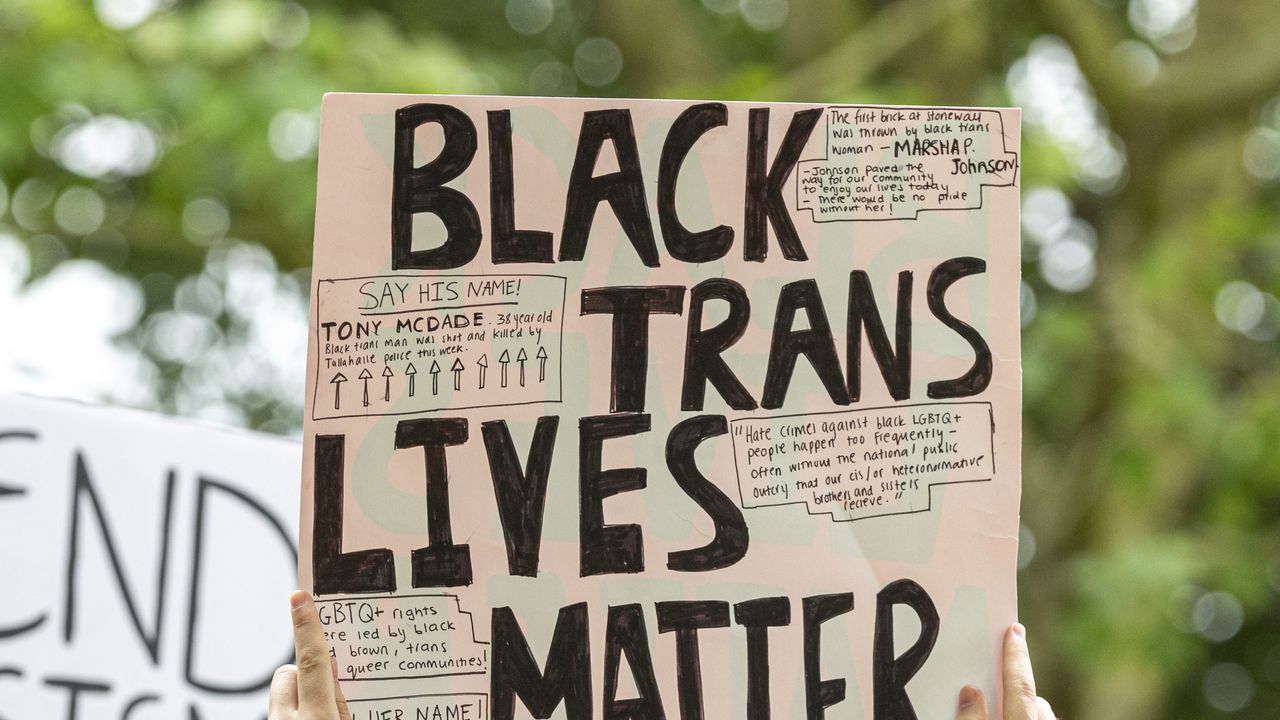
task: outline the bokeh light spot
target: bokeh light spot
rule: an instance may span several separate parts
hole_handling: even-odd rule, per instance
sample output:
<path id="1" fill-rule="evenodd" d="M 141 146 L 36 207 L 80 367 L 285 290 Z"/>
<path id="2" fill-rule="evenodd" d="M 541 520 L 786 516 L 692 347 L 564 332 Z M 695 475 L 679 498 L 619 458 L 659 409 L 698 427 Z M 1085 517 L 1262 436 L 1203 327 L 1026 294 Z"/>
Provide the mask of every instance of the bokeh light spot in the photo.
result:
<path id="1" fill-rule="evenodd" d="M 1145 86 L 1155 81 L 1161 69 L 1161 62 L 1159 57 L 1148 44 L 1137 40 L 1125 40 L 1117 44 L 1113 49 L 1113 57 L 1126 71 L 1129 79 L 1134 85 Z"/>
<path id="2" fill-rule="evenodd" d="M 577 79 L 573 70 L 563 63 L 554 60 L 550 60 L 538 64 L 530 73 L 528 84 L 529 90 L 533 95 L 552 96 L 562 96 L 575 94 Z"/>
<path id="3" fill-rule="evenodd" d="M 46 229 L 48 225 L 49 215 L 48 211 L 55 197 L 55 188 L 46 182 L 37 178 L 31 178 L 22 182 L 14 192 L 12 203 L 12 214 L 17 223 L 25 229 L 36 232 Z"/>
<path id="4" fill-rule="evenodd" d="M 1246 138 L 1243 150 L 1243 162 L 1246 169 L 1250 174 L 1259 179 L 1268 182 L 1280 178 L 1280 132 L 1268 127 L 1260 127 L 1252 130 Z"/>
<path id="5" fill-rule="evenodd" d="M 154 131 L 144 123 L 112 115 L 101 115 L 65 127 L 56 134 L 51 142 L 53 155 L 63 167 L 83 177 L 95 179 L 112 176 L 132 177 L 144 174 L 152 168 L 160 156 L 160 145 Z"/>
<path id="6" fill-rule="evenodd" d="M 1213 665 L 1207 669 L 1203 677 L 1202 690 L 1206 701 L 1214 708 L 1222 712 L 1236 712 L 1248 706 L 1252 700 L 1254 692 L 1254 683 L 1247 669 L 1236 663 L 1223 662 Z"/>
<path id="7" fill-rule="evenodd" d="M 306 39 L 310 29 L 310 18 L 305 8 L 296 3 L 286 2 L 272 5 L 262 19 L 261 32 L 264 40 L 273 46 L 282 49 L 290 49 L 298 46 Z"/>
<path id="8" fill-rule="evenodd" d="M 318 118 L 312 113 L 301 112 L 296 110 L 282 110 L 273 117 L 268 127 L 268 138 L 273 154 L 278 158 L 287 162 L 314 157 L 318 142 L 319 124 Z"/>
<path id="9" fill-rule="evenodd" d="M 92 189 L 81 186 L 72 186 L 64 191 L 58 198 L 54 207 L 54 218 L 58 226 L 68 234 L 84 236 L 93 233 L 102 226 L 106 213 L 106 206 L 101 196 Z"/>
<path id="10" fill-rule="evenodd" d="M 1226 284 L 1218 292 L 1215 301 L 1215 313 L 1218 320 L 1224 327 L 1240 332 L 1246 330 L 1259 320 L 1265 307 L 1260 290 L 1247 281 L 1234 281 Z"/>
<path id="11" fill-rule="evenodd" d="M 534 35 L 542 32 L 548 28 L 554 19 L 554 7 L 551 0 L 508 0 L 505 10 L 507 22 L 516 32 L 526 35 Z"/>
<path id="12" fill-rule="evenodd" d="M 719 14 L 729 14 L 739 9 L 739 0 L 702 0 L 702 4 L 706 9 Z"/>
<path id="13" fill-rule="evenodd" d="M 1187 49 L 1195 37 L 1197 0 L 1130 0 L 1128 7 L 1129 20 L 1134 29 L 1166 53 L 1175 53 Z"/>
<path id="14" fill-rule="evenodd" d="M 184 208 L 182 216 L 182 223 L 184 234 L 191 242 L 201 245 L 208 245 L 226 235 L 230 225 L 230 214 L 225 205 L 217 199 L 209 197 L 198 197 L 188 202 Z"/>
<path id="15" fill-rule="evenodd" d="M 1127 167 L 1122 143 L 1107 127 L 1103 112 L 1069 45 L 1057 36 L 1042 36 L 1032 41 L 1025 56 L 1014 62 L 1007 73 L 1007 86 L 1015 104 L 1023 106 L 1027 124 L 1042 129 L 1066 152 L 1078 181 L 1097 194 L 1111 193 L 1121 186 Z"/>
<path id="16" fill-rule="evenodd" d="M 145 21 L 157 12 L 169 5 L 171 0 L 94 0 L 94 10 L 103 24 L 117 30 L 125 30 L 133 28 Z"/>
<path id="17" fill-rule="evenodd" d="M 764 32 L 775 30 L 783 25 L 789 13 L 789 0 L 741 0 L 740 11 L 744 19 L 753 29 Z"/>
<path id="18" fill-rule="evenodd" d="M 594 37 L 585 40 L 576 47 L 574 55 L 574 69 L 579 78 L 588 85 L 598 87 L 607 85 L 615 81 L 620 75 L 623 65 L 623 57 L 620 49 L 613 41 L 603 37 Z"/>
<path id="19" fill-rule="evenodd" d="M 1191 626 L 1199 635 L 1212 642 L 1219 643 L 1234 638 L 1244 624 L 1244 609 L 1239 600 L 1232 594 L 1225 592 L 1208 592 L 1196 600 L 1191 610 Z"/>
<path id="20" fill-rule="evenodd" d="M 1049 285 L 1064 292 L 1079 292 L 1089 287 L 1095 279 L 1097 270 L 1095 254 L 1096 246 L 1096 232 L 1084 220 L 1074 219 L 1042 249 L 1040 257 L 1040 268 L 1042 276 Z"/>

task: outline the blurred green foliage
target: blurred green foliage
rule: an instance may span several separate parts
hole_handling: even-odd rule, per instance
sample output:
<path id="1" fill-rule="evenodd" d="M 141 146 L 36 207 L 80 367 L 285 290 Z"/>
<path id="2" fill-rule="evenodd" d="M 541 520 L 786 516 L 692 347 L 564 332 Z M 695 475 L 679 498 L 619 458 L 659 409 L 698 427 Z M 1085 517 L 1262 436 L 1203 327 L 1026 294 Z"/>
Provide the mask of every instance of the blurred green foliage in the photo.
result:
<path id="1" fill-rule="evenodd" d="M 1275 718 L 1280 712 L 1280 386 L 1276 337 L 1280 330 L 1280 104 L 1280 5 L 1271 0 L 993 0 L 635 0 L 320 1 L 300 5 L 261 0 L 9 0 L 0 5 L 0 173 L 10 213 L 0 215 L 0 229 L 25 243 L 33 283 L 70 258 L 85 257 L 140 283 L 144 304 L 138 326 L 116 340 L 152 362 L 152 393 L 133 403 L 183 413 L 182 392 L 220 382 L 217 371 L 198 375 L 150 342 L 149 321 L 181 305 L 182 281 L 206 273 L 232 237 L 268 248 L 293 293 L 304 293 L 314 209 L 314 140 L 320 96 L 327 91 L 541 94 L 1025 106 L 1025 478 L 1022 603 L 1043 694 L 1068 718 Z M 245 424 L 285 433 L 300 425 L 300 399 L 252 387 L 223 393 Z M 128 122 L 105 136 L 131 150 L 121 157 L 79 157 L 74 133 L 106 117 Z M 247 324 L 214 309 L 215 331 L 245 341 Z"/>

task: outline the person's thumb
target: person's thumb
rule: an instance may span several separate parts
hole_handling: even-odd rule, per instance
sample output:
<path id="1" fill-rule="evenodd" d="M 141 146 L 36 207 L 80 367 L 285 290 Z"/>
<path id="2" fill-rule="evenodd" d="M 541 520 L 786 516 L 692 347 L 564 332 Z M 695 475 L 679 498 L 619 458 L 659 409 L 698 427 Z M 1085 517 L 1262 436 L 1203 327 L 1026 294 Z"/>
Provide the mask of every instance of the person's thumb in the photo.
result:
<path id="1" fill-rule="evenodd" d="M 1020 624 L 1014 624 L 1005 634 L 1003 667 L 1004 709 L 1003 716 L 1004 720 L 1038 720 L 1037 693 L 1026 638 L 1025 628 Z"/>
<path id="2" fill-rule="evenodd" d="M 985 699 L 982 692 L 975 687 L 967 684 L 960 690 L 956 720 L 988 720 L 988 714 Z"/>
<path id="3" fill-rule="evenodd" d="M 332 713 L 336 700 L 328 647 L 315 605 L 310 596 L 302 591 L 297 591 L 290 597 L 297 659 L 299 709 L 303 712 L 322 713 Z"/>

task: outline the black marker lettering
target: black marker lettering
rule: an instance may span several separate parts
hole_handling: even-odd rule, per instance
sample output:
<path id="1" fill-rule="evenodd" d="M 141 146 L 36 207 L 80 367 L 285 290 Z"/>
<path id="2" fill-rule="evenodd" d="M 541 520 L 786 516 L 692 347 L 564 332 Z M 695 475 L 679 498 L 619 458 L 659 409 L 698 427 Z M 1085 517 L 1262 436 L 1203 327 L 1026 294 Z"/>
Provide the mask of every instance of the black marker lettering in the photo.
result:
<path id="1" fill-rule="evenodd" d="M 511 116 L 510 110 L 488 111 L 488 125 L 490 161 L 491 243 L 492 260 L 495 264 L 508 263 L 553 263 L 552 233 L 543 231 L 515 229 L 514 179 Z"/>
<path id="2" fill-rule="evenodd" d="M 744 238 L 744 256 L 747 261 L 764 262 L 768 251 L 768 227 L 772 226 L 783 254 L 787 260 L 798 261 L 808 260 L 806 255 L 783 198 L 782 191 L 787 179 L 800 159 L 800 155 L 823 111 L 819 108 L 795 112 L 771 167 L 766 165 L 769 131 L 769 108 L 753 108 L 749 112 L 748 154 Z"/>
<path id="3" fill-rule="evenodd" d="M 581 294 L 581 314 L 612 314 L 611 412 L 639 412 L 644 411 L 649 349 L 649 315 L 655 313 L 680 315 L 683 307 L 684 288 L 679 286 L 655 286 L 651 287 L 615 287 L 584 289 Z"/>
<path id="4" fill-rule="evenodd" d="M 345 435 L 320 435 L 315 437 L 314 462 L 314 500 L 312 544 L 313 591 L 318 595 L 342 593 L 390 593 L 396 590 L 394 562 L 391 550 L 386 548 L 370 549 L 348 552 L 342 551 L 344 504 L 344 457 Z"/>
<path id="5" fill-rule="evenodd" d="M 195 659 L 199 656 L 197 644 L 202 582 L 202 570 L 206 535 L 205 531 L 209 504 L 207 500 L 211 491 L 216 491 L 235 499 L 264 518 L 288 550 L 293 560 L 292 567 L 296 567 L 298 553 L 293 540 L 293 533 L 263 504 L 249 495 L 230 485 L 200 476 L 198 482 L 192 543 L 190 592 L 186 628 L 186 651 L 183 669 L 184 678 L 192 686 L 212 693 L 225 694 L 236 694 L 257 692 L 270 686 L 273 672 L 268 671 L 259 679 L 237 684 L 220 684 L 197 677 Z M 292 642 L 282 654 L 281 664 L 288 661 L 293 655 Z"/>
<path id="6" fill-rule="evenodd" d="M 720 355 L 739 340 L 745 331 L 750 318 L 750 300 L 741 284 L 726 278 L 712 278 L 699 283 L 691 290 L 681 406 L 685 411 L 699 411 L 703 410 L 706 382 L 710 381 L 728 405 L 735 410 L 755 410 L 757 403 Z M 711 328 L 701 329 L 704 304 L 710 300 L 724 300 L 729 307 L 728 315 L 722 322 Z"/>
<path id="7" fill-rule="evenodd" d="M 77 563 L 79 556 L 80 509 L 83 496 L 91 506 L 116 583 L 131 621 L 153 664 L 159 666 L 159 654 L 166 596 L 166 586 L 169 552 L 169 539 L 177 474 L 173 470 L 168 473 L 163 497 L 164 508 L 158 541 L 159 555 L 157 564 L 155 611 L 150 634 L 144 628 L 134 596 L 124 572 L 110 526 L 91 480 L 84 456 L 80 451 L 75 453 L 74 483 L 71 501 L 70 534 L 67 554 L 63 640 L 69 644 L 74 636 L 75 602 L 77 595 Z"/>
<path id="8" fill-rule="evenodd" d="M 559 256 L 560 261 L 582 261 L 596 211 L 601 202 L 607 202 L 644 265 L 657 268 L 659 260 L 645 193 L 644 181 L 630 111 L 617 109 L 584 112 L 576 154 L 570 176 Z M 611 140 L 617 160 L 618 171 L 598 176 L 593 174 L 603 143 Z"/>
<path id="9" fill-rule="evenodd" d="M 475 207 L 465 194 L 444 185 L 463 173 L 475 155 L 477 147 L 477 130 L 465 112 L 449 105 L 424 103 L 407 106 L 396 110 L 391 209 L 391 247 L 392 269 L 445 269 L 463 266 L 477 255 L 481 241 L 480 219 Z M 413 250 L 413 216 L 420 213 L 433 213 L 440 219 L 447 231 L 447 239 L 438 247 L 428 250 Z M 438 157 L 421 166 L 414 166 L 415 130 L 427 123 L 438 123 L 443 133 L 443 144 Z"/>
<path id="10" fill-rule="evenodd" d="M 540 670 L 526 638 L 510 607 L 493 608 L 491 621 L 492 661 L 490 690 L 493 720 L 515 720 L 515 699 L 517 695 L 533 717 L 543 720 L 550 717 L 563 701 L 567 720 L 588 720 L 592 719 L 591 673 L 589 639 L 589 619 L 586 602 L 561 608 L 553 634 L 544 670 Z"/>
<path id="11" fill-rule="evenodd" d="M 699 472 L 694 455 L 697 448 L 705 439 L 726 434 L 729 428 L 723 415 L 704 415 L 686 419 L 675 426 L 669 436 L 666 448 L 667 465 L 676 482 L 712 519 L 716 533 L 709 543 L 700 548 L 673 552 L 668 555 L 668 568 L 675 571 L 704 572 L 731 566 L 745 556 L 749 542 L 748 526 L 740 509 L 714 484 Z"/>
<path id="12" fill-rule="evenodd" d="M 664 720 L 665 716 L 651 658 L 644 615 L 640 604 L 609 606 L 605 645 L 603 715 L 605 720 Z M 626 656 L 639 697 L 620 700 L 616 698 L 621 654 Z"/>
<path id="13" fill-rule="evenodd" d="M 677 183 L 681 166 L 696 141 L 710 129 L 727 125 L 727 107 L 721 103 L 708 103 L 692 106 L 681 113 L 668 132 L 662 151 L 659 168 L 657 210 L 665 245 L 673 257 L 684 262 L 703 263 L 723 258 L 732 246 L 734 235 L 733 229 L 725 225 L 697 232 L 690 232 L 679 219 L 676 207 Z"/>
<path id="14" fill-rule="evenodd" d="M 927 395 L 931 398 L 950 398 L 971 396 L 985 391 L 991 380 L 993 367 L 991 351 L 982 336 L 975 328 L 954 316 L 946 307 L 945 294 L 952 284 L 965 277 L 986 272 L 986 262 L 980 258 L 970 257 L 960 257 L 943 262 L 934 269 L 928 281 L 927 298 L 929 308 L 936 317 L 962 337 L 973 347 L 975 355 L 974 363 L 964 375 L 956 379 L 932 382 L 927 386 Z"/>
<path id="15" fill-rule="evenodd" d="M 808 720 L 823 720 L 827 708 L 844 700 L 846 683 L 844 679 L 823 680 L 821 672 L 821 627 L 824 622 L 852 610 L 854 606 L 853 593 L 840 593 L 803 598 L 804 644 L 803 655 L 807 716 Z"/>
<path id="16" fill-rule="evenodd" d="M 766 409 L 776 409 L 783 405 L 798 357 L 803 354 L 810 362 L 834 403 L 847 406 L 850 402 L 835 349 L 834 341 L 817 283 L 813 280 L 801 280 L 784 285 L 780 293 L 770 349 L 761 406 Z M 792 330 L 797 310 L 804 310 L 808 319 L 809 330 Z"/>
<path id="17" fill-rule="evenodd" d="M 66 720 L 77 720 L 79 707 L 79 697 L 81 693 L 96 693 L 105 694 L 111 692 L 111 686 L 107 684 L 69 678 L 48 677 L 44 682 L 46 686 L 68 690 L 68 699 L 67 712 L 65 716 Z"/>
<path id="18" fill-rule="evenodd" d="M 702 694 L 698 633 L 699 629 L 727 627 L 729 623 L 729 606 L 727 602 L 717 601 L 673 601 L 656 603 L 659 633 L 675 632 L 677 644 L 677 682 L 681 720 L 702 720 L 704 713 Z"/>
<path id="19" fill-rule="evenodd" d="M 790 622 L 790 601 L 784 596 L 754 599 L 734 604 L 734 621 L 745 627 L 747 636 L 747 685 L 748 689 L 747 710 L 747 720 L 771 720 L 769 683 L 770 677 L 768 642 L 768 627 L 787 626 Z"/>
<path id="20" fill-rule="evenodd" d="M 580 419 L 580 575 L 584 577 L 612 573 L 638 573 L 644 570 L 643 541 L 640 526 L 634 524 L 606 525 L 604 521 L 603 500 L 619 493 L 643 489 L 647 483 L 647 470 L 643 468 L 628 468 L 602 469 L 604 440 L 649 432 L 651 416 L 644 414 L 585 417 Z"/>
<path id="21" fill-rule="evenodd" d="M 473 580 L 470 551 L 468 544 L 455 545 L 453 541 L 449 506 L 448 473 L 445 451 L 446 446 L 463 444 L 468 438 L 468 423 L 465 418 L 407 419 L 396 424 L 395 449 L 423 448 L 425 463 L 427 524 L 429 546 L 412 550 L 412 583 L 415 588 L 430 587 L 452 587 L 470 585 Z"/>
<path id="22" fill-rule="evenodd" d="M 34 617 L 11 625 L 0 625 L 0 640 L 17 637 L 32 631 L 44 623 L 47 618 L 47 613 L 42 612 Z M 9 480 L 0 479 L 0 499 L 24 496 L 26 492 L 24 488 L 8 485 Z M 36 441 L 38 437 L 35 432 L 24 430 L 0 432 L 0 441 L 12 439 L 19 439 L 31 441 Z"/>
<path id="23" fill-rule="evenodd" d="M 847 385 L 851 401 L 856 402 L 860 399 L 862 363 L 862 328 L 866 326 L 868 343 L 891 395 L 896 401 L 910 398 L 911 384 L 911 341 L 912 323 L 911 314 L 913 275 L 910 271 L 899 272 L 898 280 L 896 331 L 896 349 L 889 342 L 867 273 L 863 271 L 853 271 L 850 276 L 847 328 Z"/>
<path id="24" fill-rule="evenodd" d="M 121 720 L 129 720 L 132 716 L 135 709 L 145 704 L 152 703 L 156 703 L 160 701 L 160 697 L 153 694 L 144 694 L 135 697 L 126 704 L 121 714 Z"/>
<path id="25" fill-rule="evenodd" d="M 901 579 L 890 584 L 878 592 L 873 655 L 874 720 L 916 720 L 917 716 L 906 692 L 906 685 L 921 668 L 929 656 L 939 634 L 940 620 L 934 604 L 920 585 L 908 579 Z M 898 657 L 894 646 L 893 608 L 897 604 L 907 605 L 917 614 L 921 627 L 919 639 L 907 650 Z"/>
<path id="26" fill-rule="evenodd" d="M 543 416 L 537 423 L 523 472 L 505 420 L 482 422 L 482 433 L 485 444 L 506 547 L 509 574 L 536 577 L 537 573 L 547 486 L 559 417 Z"/>

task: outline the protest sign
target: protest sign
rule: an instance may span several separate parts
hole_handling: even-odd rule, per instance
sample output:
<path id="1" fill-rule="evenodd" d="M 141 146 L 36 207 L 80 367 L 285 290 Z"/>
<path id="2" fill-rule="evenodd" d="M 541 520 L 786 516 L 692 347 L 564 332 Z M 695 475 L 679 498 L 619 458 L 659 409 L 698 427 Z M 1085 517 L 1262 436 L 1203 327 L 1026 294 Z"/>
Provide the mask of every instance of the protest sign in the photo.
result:
<path id="1" fill-rule="evenodd" d="M 303 474 L 299 581 L 315 592 L 341 680 L 356 718 L 878 718 L 950 717 L 961 685 L 976 683 L 994 696 L 1001 631 L 1014 620 L 1020 426 L 1018 189 L 1019 116 L 1016 110 L 656 101 L 337 94 L 323 101 Z"/>
<path id="2" fill-rule="evenodd" d="M 149 720 L 153 718 L 260 719 L 266 714 L 266 691 L 274 669 L 293 655 L 286 597 L 294 585 L 298 442 L 125 411 L 17 396 L 0 396 L 0 661 L 0 719 L 76 718 Z"/>

